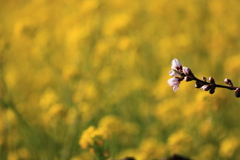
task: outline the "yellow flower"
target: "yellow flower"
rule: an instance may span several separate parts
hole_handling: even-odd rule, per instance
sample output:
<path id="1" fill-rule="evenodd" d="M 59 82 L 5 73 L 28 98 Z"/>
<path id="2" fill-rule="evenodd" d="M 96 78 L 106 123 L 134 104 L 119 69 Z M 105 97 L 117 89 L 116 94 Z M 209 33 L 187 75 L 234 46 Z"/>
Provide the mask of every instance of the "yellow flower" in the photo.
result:
<path id="1" fill-rule="evenodd" d="M 168 139 L 168 145 L 171 152 L 175 153 L 179 153 L 189 151 L 189 150 L 191 146 L 192 141 L 192 137 L 184 131 L 182 130 L 176 132 L 171 135 L 170 136 Z"/>
<path id="2" fill-rule="evenodd" d="M 104 28 L 103 29 L 103 33 L 108 36 L 110 35 L 114 35 L 117 31 L 124 29 L 126 27 L 127 27 L 131 20 L 131 17 L 132 15 L 124 13 L 118 13 L 120 14 L 112 15 L 111 17 L 107 23 L 106 23 Z"/>
<path id="3" fill-rule="evenodd" d="M 84 0 L 80 6 L 79 10 L 81 13 L 82 14 L 86 14 L 95 10 L 96 10 L 99 5 L 99 1 L 97 0 L 85 0 L 85 2 Z"/>
<path id="4" fill-rule="evenodd" d="M 108 134 L 107 134 L 105 129 L 97 128 L 93 127 L 95 126 L 91 126 L 84 131 L 83 132 L 79 141 L 79 145 L 80 145 L 82 149 L 88 149 L 92 150 L 90 146 L 91 144 L 91 146 L 97 144 L 99 146 L 103 146 L 104 144 L 104 140 L 108 139 Z"/>
<path id="5" fill-rule="evenodd" d="M 91 126 L 84 131 L 83 132 L 79 142 L 79 144 L 83 149 L 87 149 L 89 145 L 89 144 L 93 144 L 93 138 L 95 135 L 95 130 L 96 130 L 94 126 Z"/>
<path id="6" fill-rule="evenodd" d="M 106 116 L 99 121 L 99 127 L 101 130 L 105 130 L 105 132 L 108 132 L 106 133 L 111 134 L 113 132 L 120 132 L 123 130 L 122 123 L 122 122 L 118 117 L 111 115 L 107 116 Z"/>
<path id="7" fill-rule="evenodd" d="M 144 139 L 140 144 L 140 146 L 139 151 L 143 153 L 145 153 L 145 159 L 149 159 L 149 158 L 153 159 L 160 156 L 164 156 L 165 152 L 166 152 L 166 148 L 164 144 L 160 142 L 160 143 L 156 140 L 158 139 L 152 138 L 146 138 L 148 139 Z"/>
<path id="8" fill-rule="evenodd" d="M 231 157 L 235 151 L 239 146 L 240 142 L 239 144 L 239 139 L 235 137 L 230 137 L 225 139 L 224 139 L 221 144 L 220 146 L 220 150 L 219 151 L 221 156 L 227 158 Z"/>
<path id="9" fill-rule="evenodd" d="M 50 106 L 58 100 L 58 98 L 54 90 L 50 88 L 47 88 L 43 94 L 40 100 L 39 104 L 43 109 L 44 107 L 44 109 L 49 107 Z"/>
<path id="10" fill-rule="evenodd" d="M 19 78 L 18 72 L 14 69 L 14 66 L 10 66 L 8 69 L 8 71 L 5 76 L 6 85 L 10 88 L 14 87 L 16 84 Z"/>
<path id="11" fill-rule="evenodd" d="M 200 124 L 199 129 L 199 133 L 203 136 L 208 136 L 212 130 L 212 124 L 211 119 L 207 119 L 209 120 L 206 120 Z"/>
<path id="12" fill-rule="evenodd" d="M 233 75 L 238 72 L 239 72 L 240 63 L 239 65 L 238 61 L 240 57 L 240 56 L 238 53 L 237 55 L 229 56 L 228 57 L 225 62 L 225 64 L 224 68 L 227 74 L 232 75 Z"/>

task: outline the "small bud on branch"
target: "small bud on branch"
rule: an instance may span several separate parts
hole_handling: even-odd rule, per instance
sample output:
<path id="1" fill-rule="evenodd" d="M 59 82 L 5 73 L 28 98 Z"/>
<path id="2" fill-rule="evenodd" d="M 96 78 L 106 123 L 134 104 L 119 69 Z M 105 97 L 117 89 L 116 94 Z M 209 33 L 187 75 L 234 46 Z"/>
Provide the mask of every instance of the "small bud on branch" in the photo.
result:
<path id="1" fill-rule="evenodd" d="M 240 88 L 237 88 L 235 91 L 235 95 L 238 99 L 240 96 Z"/>
<path id="2" fill-rule="evenodd" d="M 229 87 L 233 87 L 233 84 L 230 79 L 227 78 L 223 81 L 227 84 L 228 84 Z"/>
<path id="3" fill-rule="evenodd" d="M 180 82 L 183 80 L 187 81 L 186 82 L 194 80 L 195 81 L 195 88 L 202 88 L 202 90 L 207 91 L 211 94 L 215 93 L 215 89 L 218 88 L 223 88 L 231 90 L 234 90 L 234 94 L 238 99 L 240 96 L 240 88 L 238 87 L 234 87 L 232 81 L 229 79 L 228 78 L 224 79 L 224 82 L 229 86 L 220 85 L 215 83 L 215 81 L 213 77 L 210 77 L 208 78 L 209 82 L 207 82 L 207 78 L 206 77 L 202 77 L 202 80 L 196 78 L 190 68 L 182 66 L 181 62 L 179 61 L 175 58 L 174 60 L 173 58 L 171 65 L 172 63 L 171 69 L 172 69 L 169 73 L 170 76 L 174 76 L 174 77 L 168 80 L 169 87 L 170 86 L 174 88 L 172 89 L 176 92 L 179 88 Z"/>

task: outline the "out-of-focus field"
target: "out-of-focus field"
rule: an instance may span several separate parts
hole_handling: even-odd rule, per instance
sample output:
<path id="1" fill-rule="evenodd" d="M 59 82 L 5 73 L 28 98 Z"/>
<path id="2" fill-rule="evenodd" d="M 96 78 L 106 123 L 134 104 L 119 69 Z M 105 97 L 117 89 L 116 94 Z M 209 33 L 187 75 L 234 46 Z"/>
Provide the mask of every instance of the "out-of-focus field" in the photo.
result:
<path id="1" fill-rule="evenodd" d="M 177 0 L 173 1 L 165 0 L 70 0 L 63 1 L 30 0 L 0 0 L 0 131 L 0 160 L 68 160 L 119 159 L 129 156 L 133 156 L 139 160 L 148 160 L 166 157 L 175 153 L 190 157 L 196 160 L 240 160 L 240 99 L 234 97 L 234 92 L 226 89 L 216 89 L 216 93 L 211 95 L 207 92 L 194 88 L 194 82 L 181 82 L 179 90 L 175 93 L 168 85 L 169 73 L 172 58 L 177 58 L 185 66 L 189 67 L 198 78 L 212 76 L 218 84 L 224 84 L 224 78 L 230 78 L 236 86 L 240 86 L 240 1 L 218 0 Z"/>

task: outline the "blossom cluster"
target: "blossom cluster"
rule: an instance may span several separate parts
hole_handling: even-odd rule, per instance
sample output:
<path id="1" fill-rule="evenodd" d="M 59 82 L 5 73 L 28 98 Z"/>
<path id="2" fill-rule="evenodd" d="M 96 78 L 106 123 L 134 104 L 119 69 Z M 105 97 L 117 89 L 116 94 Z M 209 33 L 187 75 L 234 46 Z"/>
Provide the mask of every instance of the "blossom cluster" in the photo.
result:
<path id="1" fill-rule="evenodd" d="M 80 145 L 82 149 L 87 149 L 93 155 L 97 157 L 101 157 L 103 159 L 108 158 L 109 154 L 107 142 L 109 138 L 105 131 L 100 128 L 96 128 L 93 126 L 91 126 L 84 130 L 79 141 L 79 145 Z"/>
<path id="2" fill-rule="evenodd" d="M 216 88 L 219 87 L 219 88 L 223 88 L 231 90 L 234 90 L 235 94 L 235 95 L 238 99 L 240 96 L 240 88 L 238 87 L 234 87 L 232 82 L 230 79 L 226 78 L 225 77 L 224 82 L 228 85 L 226 86 L 220 85 L 215 83 L 215 81 L 213 77 L 210 77 L 208 78 L 209 82 L 207 82 L 207 78 L 206 77 L 202 77 L 202 80 L 199 79 L 195 77 L 192 71 L 187 67 L 182 66 L 181 62 L 175 58 L 175 59 L 172 60 L 171 65 L 171 69 L 169 73 L 170 76 L 173 76 L 173 78 L 170 78 L 168 81 L 169 86 L 173 87 L 173 91 L 176 92 L 179 88 L 180 82 L 184 80 L 187 82 L 192 80 L 196 81 L 195 84 L 195 88 L 200 88 L 205 91 L 209 91 L 210 95 L 214 93 Z"/>

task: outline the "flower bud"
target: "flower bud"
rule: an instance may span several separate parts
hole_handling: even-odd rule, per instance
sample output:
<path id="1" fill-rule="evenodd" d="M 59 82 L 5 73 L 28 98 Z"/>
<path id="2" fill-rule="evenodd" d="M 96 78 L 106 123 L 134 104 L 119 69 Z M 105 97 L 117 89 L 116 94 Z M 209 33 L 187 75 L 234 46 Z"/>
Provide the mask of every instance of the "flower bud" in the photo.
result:
<path id="1" fill-rule="evenodd" d="M 202 82 L 198 81 L 196 81 L 195 86 L 195 88 L 201 88 L 204 84 Z"/>
<path id="2" fill-rule="evenodd" d="M 191 70 L 187 67 L 183 67 L 183 73 L 188 76 L 194 76 Z"/>
<path id="3" fill-rule="evenodd" d="M 215 92 L 215 87 L 214 87 L 210 89 L 209 93 L 212 94 Z"/>
<path id="4" fill-rule="evenodd" d="M 169 85 L 169 86 L 173 87 L 173 91 L 176 92 L 178 90 L 181 79 L 178 77 L 174 77 L 172 78 L 167 81 Z"/>
<path id="5" fill-rule="evenodd" d="M 179 75 L 175 70 L 171 70 L 170 72 L 169 70 L 169 75 L 172 76 L 179 76 Z"/>
<path id="6" fill-rule="evenodd" d="M 238 88 L 233 92 L 235 92 L 235 96 L 238 98 L 240 97 L 240 88 Z"/>
<path id="7" fill-rule="evenodd" d="M 209 91 L 211 89 L 211 85 L 203 85 L 202 88 L 202 90 L 207 91 Z"/>
<path id="8" fill-rule="evenodd" d="M 202 80 L 206 82 L 207 81 L 206 77 L 202 77 Z"/>
<path id="9" fill-rule="evenodd" d="M 224 81 L 227 85 L 228 84 L 232 81 L 230 79 L 226 78 L 225 77 Z"/>
<path id="10" fill-rule="evenodd" d="M 211 83 L 215 83 L 215 79 L 214 81 L 213 77 L 209 77 L 210 84 Z"/>
<path id="11" fill-rule="evenodd" d="M 231 80 L 227 78 L 226 79 L 225 77 L 224 82 L 231 87 L 233 87 L 233 84 Z"/>
<path id="12" fill-rule="evenodd" d="M 192 78 L 188 76 L 185 76 L 184 79 L 186 82 L 191 81 L 192 81 Z"/>
<path id="13" fill-rule="evenodd" d="M 171 65 L 172 63 L 171 68 L 174 70 L 181 71 L 182 69 L 182 65 L 180 61 L 179 61 L 175 58 L 174 60 L 173 58 Z"/>

